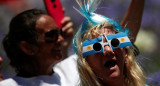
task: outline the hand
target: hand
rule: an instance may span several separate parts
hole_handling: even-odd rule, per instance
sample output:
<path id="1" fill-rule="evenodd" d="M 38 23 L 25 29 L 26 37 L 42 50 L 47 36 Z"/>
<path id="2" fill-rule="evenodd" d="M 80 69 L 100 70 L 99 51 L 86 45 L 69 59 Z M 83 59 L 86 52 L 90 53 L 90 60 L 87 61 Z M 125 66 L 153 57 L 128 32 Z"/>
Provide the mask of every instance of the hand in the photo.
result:
<path id="1" fill-rule="evenodd" d="M 122 21 L 121 20 L 121 25 L 124 26 L 127 24 L 126 28 L 128 28 L 129 29 L 131 34 L 130 34 L 132 38 L 131 41 L 133 44 L 135 42 L 136 38 L 137 35 L 141 25 L 142 16 L 145 2 L 145 0 L 131 0 L 130 6 L 129 7 L 126 13 L 125 14 L 125 15 Z"/>
<path id="2" fill-rule="evenodd" d="M 1 64 L 3 60 L 1 56 L 0 59 L 0 72 L 2 68 Z M 0 81 L 4 80 L 3 79 L 2 74 L 0 74 Z"/>
<path id="3" fill-rule="evenodd" d="M 71 18 L 69 17 L 63 17 L 65 18 L 61 21 L 63 34 L 64 40 L 63 45 L 62 43 L 63 51 L 63 55 L 65 59 L 67 56 L 67 52 L 68 54 L 67 49 L 68 51 L 68 46 L 69 46 L 72 40 L 73 36 L 73 23 L 71 22 Z"/>

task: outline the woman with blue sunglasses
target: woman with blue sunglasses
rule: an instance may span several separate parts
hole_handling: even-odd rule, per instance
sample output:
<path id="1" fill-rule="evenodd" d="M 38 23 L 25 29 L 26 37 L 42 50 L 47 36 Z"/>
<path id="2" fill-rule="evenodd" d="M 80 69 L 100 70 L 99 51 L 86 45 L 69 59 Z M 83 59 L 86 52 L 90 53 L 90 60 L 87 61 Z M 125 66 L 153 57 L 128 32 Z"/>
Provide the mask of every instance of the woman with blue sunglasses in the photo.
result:
<path id="1" fill-rule="evenodd" d="M 145 77 L 140 66 L 139 66 L 134 57 L 135 57 L 133 52 L 134 48 L 130 40 L 133 35 L 136 35 L 134 34 L 130 35 L 130 33 L 128 29 L 124 27 L 123 28 L 120 24 L 113 20 L 109 18 L 99 14 L 94 13 L 94 12 L 98 6 L 101 1 L 102 0 L 88 0 L 87 4 L 77 0 L 77 2 L 80 6 L 80 10 L 75 9 L 82 14 L 85 18 L 79 30 L 75 36 L 73 42 L 74 49 L 78 56 L 78 69 L 80 76 L 80 85 L 83 86 L 144 86 L 145 84 Z M 134 41 L 133 39 L 132 42 Z"/>

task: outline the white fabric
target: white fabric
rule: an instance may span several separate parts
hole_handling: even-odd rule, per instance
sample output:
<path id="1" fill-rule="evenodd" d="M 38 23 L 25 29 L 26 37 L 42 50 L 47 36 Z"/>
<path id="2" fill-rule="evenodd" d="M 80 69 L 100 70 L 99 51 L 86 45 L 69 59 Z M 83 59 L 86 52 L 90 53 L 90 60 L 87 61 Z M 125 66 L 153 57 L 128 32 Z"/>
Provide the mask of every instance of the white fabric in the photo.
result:
<path id="1" fill-rule="evenodd" d="M 79 77 L 77 69 L 77 55 L 75 54 L 73 55 L 72 55 L 56 65 L 54 69 L 54 71 L 58 73 L 61 78 L 61 86 L 78 86 L 79 82 Z"/>
<path id="2" fill-rule="evenodd" d="M 61 62 L 56 65 L 55 65 L 54 69 L 55 73 L 51 76 L 46 76 L 46 75 L 35 77 L 29 78 L 25 78 L 16 76 L 12 78 L 7 79 L 0 82 L 0 86 L 78 86 L 79 80 L 79 76 L 77 70 L 77 57 L 75 54 L 67 58 Z"/>
<path id="3" fill-rule="evenodd" d="M 0 86 L 61 86 L 60 79 L 60 78 L 57 73 L 52 74 L 54 75 L 48 76 L 44 75 L 36 77 L 29 78 L 25 78 L 16 76 L 12 78 L 7 79 L 0 82 Z"/>

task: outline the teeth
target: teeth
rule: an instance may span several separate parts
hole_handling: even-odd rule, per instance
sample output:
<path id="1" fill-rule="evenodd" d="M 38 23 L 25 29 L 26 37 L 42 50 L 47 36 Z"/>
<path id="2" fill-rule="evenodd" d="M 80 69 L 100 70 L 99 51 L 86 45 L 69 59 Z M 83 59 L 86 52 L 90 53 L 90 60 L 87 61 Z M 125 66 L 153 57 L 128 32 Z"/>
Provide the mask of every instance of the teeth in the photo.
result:
<path id="1" fill-rule="evenodd" d="M 108 68 L 113 67 L 118 63 L 116 61 L 112 60 L 113 61 L 109 61 L 104 64 L 105 67 Z"/>

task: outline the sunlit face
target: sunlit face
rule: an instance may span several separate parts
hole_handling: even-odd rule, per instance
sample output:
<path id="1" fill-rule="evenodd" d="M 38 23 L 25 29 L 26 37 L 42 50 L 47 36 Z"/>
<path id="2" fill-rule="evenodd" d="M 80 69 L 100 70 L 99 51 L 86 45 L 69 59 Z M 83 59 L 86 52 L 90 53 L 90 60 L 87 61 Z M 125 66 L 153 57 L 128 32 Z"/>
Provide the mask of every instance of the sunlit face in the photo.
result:
<path id="1" fill-rule="evenodd" d="M 51 65 L 55 64 L 59 61 L 60 61 L 62 57 L 62 53 L 61 52 L 62 48 L 61 45 L 64 39 L 63 38 L 61 34 L 60 33 L 60 28 L 59 30 L 55 22 L 50 16 L 46 15 L 42 15 L 37 21 L 36 23 L 36 27 L 38 34 L 38 40 L 39 48 L 36 53 L 35 55 L 40 62 L 44 64 Z"/>
<path id="2" fill-rule="evenodd" d="M 124 66 L 125 59 L 126 55 L 127 55 L 125 51 L 127 51 L 123 48 L 119 48 L 112 51 L 112 50 L 109 46 L 105 46 L 104 49 L 105 52 L 103 53 L 99 53 L 92 55 L 87 56 L 86 59 L 88 63 L 95 73 L 98 78 L 99 78 L 101 82 L 102 81 L 103 84 L 111 86 L 112 85 L 116 82 L 117 83 L 121 82 L 123 83 L 123 81 L 122 81 L 124 76 L 123 74 Z M 105 33 L 105 35 L 112 34 L 116 34 L 110 29 L 104 29 L 100 32 L 103 33 Z M 103 39 L 105 43 L 107 41 L 104 36 Z"/>

